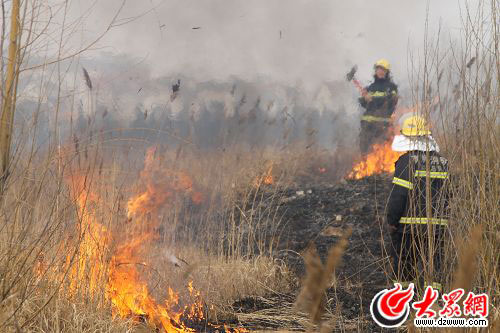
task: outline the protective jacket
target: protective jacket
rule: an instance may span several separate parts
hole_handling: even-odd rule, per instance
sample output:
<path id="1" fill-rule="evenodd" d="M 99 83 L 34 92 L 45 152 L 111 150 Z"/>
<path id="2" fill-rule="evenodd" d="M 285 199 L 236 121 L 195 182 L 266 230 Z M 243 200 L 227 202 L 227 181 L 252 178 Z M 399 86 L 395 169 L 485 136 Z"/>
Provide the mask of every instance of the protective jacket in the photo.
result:
<path id="1" fill-rule="evenodd" d="M 430 281 L 424 281 L 424 285 L 430 285 L 437 289 L 441 289 L 444 240 L 445 230 L 448 223 L 447 216 L 448 201 L 447 192 L 444 186 L 448 178 L 448 161 L 434 151 L 430 151 L 430 173 L 426 172 L 426 151 L 413 150 L 402 155 L 396 163 L 393 181 L 394 185 L 389 199 L 387 217 L 387 223 L 397 228 L 391 233 L 391 250 L 393 269 L 395 276 L 395 281 L 407 286 L 410 282 L 418 283 L 422 277 L 418 262 L 429 265 L 429 257 L 433 257 L 433 275 Z M 426 199 L 426 182 L 427 174 L 430 179 L 431 217 L 427 218 Z M 433 252 L 429 253 L 427 240 L 433 240 Z M 433 237 L 429 239 L 429 223 L 433 226 Z M 423 255 L 427 257 L 426 261 L 422 262 Z"/>
<path id="2" fill-rule="evenodd" d="M 394 185 L 389 199 L 387 217 L 387 223 L 401 230 L 404 226 L 409 224 L 424 225 L 430 223 L 434 225 L 446 226 L 448 223 L 447 218 L 448 201 L 447 192 L 443 187 L 448 178 L 448 161 L 433 150 L 429 152 L 430 164 L 430 192 L 432 217 L 427 219 L 426 198 L 426 151 L 411 151 L 402 155 L 396 162 L 393 183 Z"/>
<path id="3" fill-rule="evenodd" d="M 388 78 L 382 79 L 375 77 L 375 81 L 367 87 L 365 88 L 372 99 L 369 103 L 362 97 L 359 98 L 359 102 L 362 107 L 366 109 L 366 110 L 362 117 L 362 120 L 370 122 L 389 122 L 391 116 L 395 109 L 397 102 L 397 85 Z"/>

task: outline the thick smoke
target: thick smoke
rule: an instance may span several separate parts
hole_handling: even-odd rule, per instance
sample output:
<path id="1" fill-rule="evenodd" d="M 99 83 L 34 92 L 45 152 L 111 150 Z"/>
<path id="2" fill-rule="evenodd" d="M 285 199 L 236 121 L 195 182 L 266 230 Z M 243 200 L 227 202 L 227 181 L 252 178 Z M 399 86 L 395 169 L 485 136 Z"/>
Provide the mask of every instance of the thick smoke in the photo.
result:
<path id="1" fill-rule="evenodd" d="M 248 81 L 234 77 L 224 81 L 201 81 L 181 73 L 171 76 L 153 77 L 151 69 L 147 64 L 125 56 L 115 57 L 104 57 L 82 60 L 80 67 L 85 68 L 92 83 L 91 91 L 83 71 L 77 75 L 78 89 L 75 89 L 73 112 L 63 112 L 59 125 L 69 131 L 68 124 L 73 124 L 73 129 L 80 135 L 89 132 L 90 127 L 95 131 L 118 133 L 117 129 L 129 129 L 119 132 L 120 136 L 131 136 L 154 142 L 168 143 L 187 142 L 203 149 L 223 149 L 234 144 L 243 144 L 251 148 L 274 146 L 284 148 L 293 144 L 329 148 L 355 141 L 359 117 L 355 91 L 346 80 L 322 83 L 314 92 L 263 79 Z"/>
<path id="2" fill-rule="evenodd" d="M 119 133 L 164 142 L 184 140 L 203 148 L 215 147 L 221 149 L 235 143 L 244 143 L 251 147 L 273 145 L 282 147 L 299 142 L 329 148 L 355 144 L 361 110 L 356 104 L 356 90 L 343 78 L 354 63 L 359 65 L 358 77 L 366 85 L 371 78 L 373 61 L 383 56 L 391 60 L 395 80 L 403 90 L 406 85 L 407 52 L 422 45 L 427 6 L 424 2 L 405 2 L 390 0 L 378 2 L 354 1 L 221 1 L 165 0 L 145 2 L 128 1 L 120 14 L 117 24 L 99 43 L 100 53 L 87 52 L 78 62 L 68 65 L 69 71 L 64 80 L 58 124 L 63 141 L 74 130 L 81 134 L 92 130 L 105 131 L 127 128 L 143 129 Z M 81 36 L 73 38 L 70 44 L 84 43 L 104 29 L 122 2 L 117 0 L 99 1 L 88 11 L 85 3 L 71 2 L 69 9 L 70 22 L 80 22 L 83 26 Z M 429 4 L 430 29 L 437 26 L 437 18 L 443 16 L 443 31 L 452 33 L 459 20 L 458 15 L 450 15 L 450 8 L 457 8 L 455 0 Z M 47 86 L 38 120 L 46 130 L 37 131 L 43 142 L 53 126 L 56 84 L 52 79 Z M 37 107 L 37 99 L 28 95 L 21 102 L 21 110 L 27 110 L 24 119 Z M 37 81 L 32 78 L 24 92 L 38 92 Z M 88 72 L 93 88 L 90 92 L 83 76 L 83 67 Z M 172 86 L 181 81 L 179 91 L 173 95 Z"/>
<path id="3" fill-rule="evenodd" d="M 143 59 L 152 66 L 153 76 L 163 76 L 181 72 L 188 76 L 204 81 L 213 80 L 226 80 L 232 76 L 251 81 L 263 76 L 290 86 L 302 83 L 302 89 L 315 88 L 322 82 L 340 80 L 353 64 L 360 65 L 360 79 L 370 80 L 372 63 L 383 56 L 392 62 L 396 79 L 406 82 L 408 51 L 422 49 L 426 17 L 429 17 L 429 35 L 434 36 L 441 21 L 443 35 L 453 35 L 460 24 L 459 6 L 457 0 L 447 0 L 436 2 L 386 0 L 382 1 L 298 0 L 251 1 L 239 0 L 230 1 L 222 0 L 201 1 L 193 0 L 157 0 L 148 2 L 128 1 L 120 16 L 129 18 L 148 12 L 135 20 L 110 31 L 100 44 L 116 54 L 122 53 Z M 98 1 L 96 9 L 86 22 L 88 34 L 97 33 L 108 22 L 120 4 L 120 0 Z M 81 12 L 81 8 L 75 8 L 75 17 Z"/>

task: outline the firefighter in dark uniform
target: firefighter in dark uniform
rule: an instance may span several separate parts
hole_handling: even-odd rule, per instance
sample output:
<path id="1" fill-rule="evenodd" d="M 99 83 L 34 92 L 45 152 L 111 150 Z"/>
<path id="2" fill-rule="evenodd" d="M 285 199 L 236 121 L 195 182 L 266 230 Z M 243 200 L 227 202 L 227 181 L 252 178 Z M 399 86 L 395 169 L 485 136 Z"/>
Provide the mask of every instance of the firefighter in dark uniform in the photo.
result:
<path id="1" fill-rule="evenodd" d="M 393 182 L 393 188 L 390 195 L 387 210 L 387 221 L 391 234 L 391 248 L 393 263 L 392 267 L 395 275 L 395 282 L 401 283 L 403 288 L 413 282 L 418 287 L 423 280 L 424 285 L 430 285 L 441 291 L 441 268 L 443 252 L 443 237 L 448 224 L 447 215 L 448 202 L 446 186 L 448 179 L 448 161 L 438 153 L 439 147 L 433 138 L 424 118 L 410 113 L 408 118 L 403 121 L 400 135 L 395 136 L 392 146 L 393 151 L 406 152 L 396 161 Z M 427 196 L 432 202 L 427 206 Z M 428 185 L 431 191 L 425 191 Z"/>
<path id="2" fill-rule="evenodd" d="M 366 110 L 361 118 L 360 143 L 360 152 L 364 155 L 370 151 L 373 144 L 383 142 L 387 140 L 386 134 L 391 120 L 390 118 L 394 111 L 398 100 L 397 89 L 397 85 L 392 82 L 390 74 L 390 65 L 388 61 L 384 59 L 380 59 L 374 64 L 375 71 L 374 78 L 374 82 L 367 87 L 362 91 L 362 95 L 359 99 L 359 103 Z"/>

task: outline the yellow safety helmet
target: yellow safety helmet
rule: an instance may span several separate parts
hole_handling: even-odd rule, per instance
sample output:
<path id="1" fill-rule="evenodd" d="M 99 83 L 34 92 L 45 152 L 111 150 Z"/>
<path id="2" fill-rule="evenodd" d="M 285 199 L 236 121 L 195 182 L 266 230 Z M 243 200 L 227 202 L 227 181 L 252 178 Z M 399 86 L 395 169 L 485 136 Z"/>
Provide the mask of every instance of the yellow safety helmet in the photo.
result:
<path id="1" fill-rule="evenodd" d="M 381 59 L 377 61 L 376 62 L 374 66 L 375 68 L 377 67 L 381 67 L 388 71 L 390 71 L 390 63 L 385 59 Z"/>
<path id="2" fill-rule="evenodd" d="M 415 116 L 411 116 L 404 120 L 401 127 L 401 133 L 406 136 L 423 136 L 430 135 L 431 132 L 424 117 L 416 115 Z"/>

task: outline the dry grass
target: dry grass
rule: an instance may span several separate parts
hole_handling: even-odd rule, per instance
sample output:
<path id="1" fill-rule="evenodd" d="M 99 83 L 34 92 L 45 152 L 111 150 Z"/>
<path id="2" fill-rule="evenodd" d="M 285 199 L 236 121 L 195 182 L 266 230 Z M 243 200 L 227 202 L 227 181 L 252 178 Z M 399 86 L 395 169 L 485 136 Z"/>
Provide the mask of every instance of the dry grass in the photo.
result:
<path id="1" fill-rule="evenodd" d="M 2 315 L 0 324 L 5 331 L 28 330 L 52 330 L 70 332 L 115 332 L 130 329 L 130 323 L 119 319 L 111 320 L 111 306 L 105 296 L 105 288 L 111 256 L 117 244 L 104 244 L 101 239 L 95 239 L 97 229 L 104 228 L 117 235 L 115 242 L 120 240 L 120 230 L 134 222 L 127 219 L 127 199 L 148 184 L 139 180 L 130 188 L 131 183 L 129 165 L 107 161 L 96 146 L 89 146 L 85 153 L 75 152 L 71 158 L 53 160 L 45 166 L 45 172 L 34 172 L 36 162 L 19 159 L 19 166 L 26 162 L 28 167 L 16 169 L 3 195 L 1 226 L 3 231 L 0 253 L 3 294 L 1 299 Z M 188 281 L 193 281 L 209 308 L 210 315 L 214 320 L 235 319 L 231 304 L 244 297 L 263 297 L 275 293 L 288 293 L 297 282 L 285 264 L 272 258 L 272 247 L 279 236 L 276 232 L 280 217 L 270 209 L 274 200 L 279 200 L 278 191 L 290 182 L 285 177 L 291 177 L 293 161 L 288 161 L 286 153 L 280 156 L 273 154 L 275 185 L 259 189 L 254 180 L 268 172 L 269 157 L 257 156 L 242 158 L 225 157 L 218 159 L 209 154 L 197 157 L 197 162 L 203 161 L 203 169 L 199 168 L 200 163 L 193 163 L 194 156 L 158 152 L 156 158 L 169 170 L 181 170 L 193 179 L 193 188 L 203 193 L 204 201 L 200 207 L 195 207 L 184 195 L 176 196 L 158 213 L 163 216 L 157 239 L 142 247 L 148 264 L 140 268 L 141 274 L 148 281 L 152 293 L 159 301 L 165 296 L 166 286 L 170 286 L 182 295 Z M 166 248 L 190 265 L 175 267 L 166 257 Z M 88 227 L 89 217 L 95 226 Z"/>
<path id="2" fill-rule="evenodd" d="M 185 284 L 189 281 L 193 281 L 195 288 L 202 292 L 203 299 L 207 305 L 215 307 L 216 310 L 228 313 L 232 311 L 232 304 L 236 301 L 248 297 L 264 297 L 270 294 L 281 293 L 290 293 L 292 285 L 296 284 L 294 275 L 288 269 L 285 264 L 267 256 L 258 256 L 246 258 L 226 258 L 219 256 L 212 256 L 192 246 L 178 245 L 173 251 L 175 255 L 187 262 L 179 267 L 171 266 L 171 269 L 166 269 L 162 274 L 165 281 L 183 282 Z"/>
<path id="3" fill-rule="evenodd" d="M 454 224 L 452 232 L 453 241 L 448 252 L 450 262 L 458 262 L 458 268 L 455 275 L 449 275 L 453 280 L 452 286 L 459 285 L 476 292 L 487 292 L 490 297 L 490 321 L 493 322 L 500 314 L 498 306 L 500 298 L 499 290 L 500 280 L 499 262 L 500 258 L 500 243 L 498 239 L 500 212 L 498 204 L 500 200 L 500 144 L 500 128 L 498 124 L 500 105 L 500 74 L 499 69 L 500 61 L 498 19 L 498 1 L 490 1 L 477 4 L 477 16 L 466 23 L 464 39 L 467 45 L 456 59 L 459 70 L 458 89 L 455 93 L 456 102 L 448 106 L 443 106 L 441 115 L 445 117 L 453 116 L 454 124 L 443 122 L 443 136 L 446 152 L 451 156 L 452 170 L 456 173 L 452 183 L 452 205 L 451 214 Z M 458 240 L 467 240 L 472 245 L 462 249 L 462 259 L 456 259 Z M 491 34 L 485 43 L 480 33 Z M 474 56 L 475 60 L 471 66 L 470 61 Z M 494 15 L 489 16 L 488 11 Z"/>
<path id="4" fill-rule="evenodd" d="M 32 314 L 36 314 L 35 319 L 20 331 L 26 332 L 86 332 L 90 333 L 99 332 L 134 332 L 134 327 L 131 322 L 120 318 L 112 319 L 110 311 L 105 309 L 96 309 L 94 305 L 85 304 L 85 300 L 80 301 L 68 300 L 62 296 L 56 298 L 43 307 L 42 311 L 38 313 L 39 307 L 45 303 L 42 295 L 39 299 L 31 300 L 24 310 L 24 315 L 28 316 Z"/>
<path id="5" fill-rule="evenodd" d="M 470 237 L 463 241 L 459 248 L 460 249 L 459 256 L 458 265 L 453 278 L 452 289 L 460 288 L 464 289 L 466 293 L 473 287 L 473 278 L 477 272 L 478 267 L 477 262 L 478 253 L 481 246 L 481 240 L 483 232 L 481 226 L 475 226 L 471 231 Z"/>
<path id="6" fill-rule="evenodd" d="M 306 274 L 301 291 L 297 297 L 295 308 L 309 314 L 310 323 L 308 326 L 308 331 L 314 330 L 312 324 L 318 324 L 322 332 L 327 329 L 332 324 L 330 320 L 328 325 L 320 321 L 325 311 L 326 297 L 325 293 L 331 282 L 335 268 L 339 264 L 343 254 L 348 244 L 348 239 L 352 232 L 349 228 L 343 235 L 339 242 L 329 250 L 325 265 L 323 265 L 317 253 L 313 248 L 309 248 L 305 254 L 304 259 L 306 267 Z"/>
<path id="7" fill-rule="evenodd" d="M 463 10 L 463 34 L 460 38 L 460 43 L 450 45 L 450 52 L 443 49 L 441 40 L 428 38 L 422 62 L 415 75 L 415 98 L 419 105 L 426 105 L 425 101 L 438 100 L 436 107 L 423 107 L 418 111 L 433 122 L 435 134 L 440 144 L 442 153 L 449 161 L 451 175 L 448 189 L 450 194 L 449 226 L 445 244 L 444 291 L 459 287 L 479 293 L 487 293 L 490 297 L 490 323 L 495 322 L 499 315 L 498 303 L 500 299 L 499 289 L 500 281 L 499 263 L 500 244 L 498 237 L 500 214 L 499 206 L 500 198 L 500 144 L 500 128 L 498 124 L 500 105 L 500 95 L 498 90 L 500 85 L 500 61 L 498 19 L 498 1 L 479 1 L 471 8 L 468 4 Z"/>
<path id="8" fill-rule="evenodd" d="M 312 252 L 306 255 L 307 275 L 294 307 L 294 300 L 283 297 L 277 300 L 267 296 L 292 292 L 297 282 L 284 263 L 273 258 L 273 246 L 280 236 L 277 232 L 281 219 L 273 204 L 280 200 L 280 191 L 295 183 L 313 182 L 323 177 L 316 171 L 329 164 L 325 177 L 336 180 L 346 174 L 354 157 L 351 149 L 329 152 L 315 148 L 307 141 L 294 147 L 253 150 L 237 145 L 218 151 L 205 152 L 191 146 L 158 147 L 157 158 L 159 167 L 186 173 L 193 181 L 193 189 L 203 194 L 203 203 L 197 207 L 186 195 L 175 196 L 164 208 L 156 211 L 162 217 L 157 239 L 145 245 L 147 265 L 142 265 L 141 272 L 155 296 L 161 299 L 166 292 L 166 285 L 182 289 L 190 279 L 200 291 L 215 320 L 231 316 L 248 323 L 266 322 L 274 326 L 298 329 L 320 323 L 321 331 L 327 331 L 337 323 L 338 313 L 324 313 L 324 293 L 347 244 L 347 234 L 330 252 L 325 265 Z M 112 319 L 111 308 L 104 289 L 111 254 L 117 244 L 103 245 L 94 239 L 95 256 L 81 258 L 83 244 L 93 237 L 92 231 L 83 227 L 86 213 L 92 213 L 99 223 L 116 235 L 129 223 L 126 205 L 129 197 L 149 184 L 137 177 L 142 166 L 143 154 L 125 154 L 126 149 L 89 135 L 85 140 L 81 137 L 63 152 L 52 150 L 41 152 L 30 149 L 30 143 L 17 142 L 11 173 L 0 200 L 0 331 L 11 332 L 125 332 L 140 328 L 123 318 Z M 490 319 L 493 331 L 499 324 L 499 275 L 500 165 L 499 91 L 497 1 L 491 1 L 492 17 L 478 15 L 475 20 L 465 22 L 464 49 L 455 50 L 448 68 L 443 68 L 438 47 L 425 55 L 432 58 L 424 68 L 424 75 L 416 79 L 421 85 L 414 95 L 421 106 L 435 97 L 431 90 L 440 96 L 437 111 L 423 110 L 436 122 L 436 133 L 452 172 L 450 224 L 447 246 L 447 287 L 461 286 L 465 289 L 489 293 L 491 302 Z M 250 314 L 233 313 L 232 302 L 245 297 L 255 297 L 267 308 Z M 72 180 L 77 175 L 85 179 L 84 191 L 95 193 L 101 200 L 88 199 L 82 207 L 76 206 Z M 95 290 L 89 291 L 92 269 L 97 262 L 103 265 Z M 189 264 L 176 267 L 165 257 L 165 248 Z M 261 178 L 268 174 L 271 166 L 275 184 L 271 187 L 262 186 Z M 70 283 L 75 274 L 79 277 L 75 289 Z M 482 37 L 486 31 L 491 37 L 486 41 Z M 343 330 L 356 330 L 355 324 Z M 115 242 L 124 241 L 117 236 Z"/>

